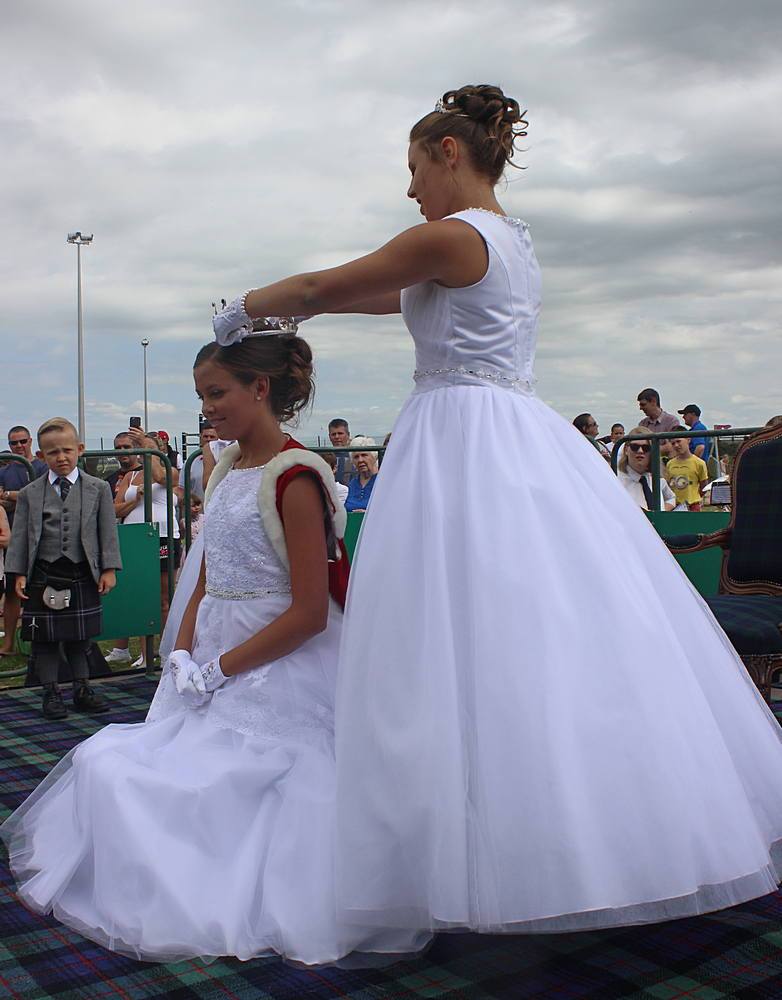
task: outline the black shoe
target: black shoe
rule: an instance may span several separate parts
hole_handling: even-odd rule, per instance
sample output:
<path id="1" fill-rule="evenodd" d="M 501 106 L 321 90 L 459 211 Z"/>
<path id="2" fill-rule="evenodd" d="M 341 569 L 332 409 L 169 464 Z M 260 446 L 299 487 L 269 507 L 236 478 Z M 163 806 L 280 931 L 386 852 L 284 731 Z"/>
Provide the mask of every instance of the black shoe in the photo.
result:
<path id="1" fill-rule="evenodd" d="M 42 707 L 42 713 L 45 718 L 51 720 L 58 720 L 67 718 L 68 712 L 59 689 L 56 684 L 44 685 L 44 689 Z"/>
<path id="2" fill-rule="evenodd" d="M 76 682 L 73 687 L 73 706 L 74 710 L 93 715 L 104 713 L 109 710 L 109 705 L 103 696 L 97 693 L 85 682 Z"/>

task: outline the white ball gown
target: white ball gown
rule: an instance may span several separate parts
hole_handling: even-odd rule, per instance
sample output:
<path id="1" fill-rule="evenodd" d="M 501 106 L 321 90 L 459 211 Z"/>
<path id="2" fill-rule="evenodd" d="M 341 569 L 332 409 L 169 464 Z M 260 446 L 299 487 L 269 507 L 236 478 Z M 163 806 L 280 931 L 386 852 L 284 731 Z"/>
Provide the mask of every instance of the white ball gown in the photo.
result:
<path id="1" fill-rule="evenodd" d="M 477 209 L 455 215 L 478 230 L 488 247 L 488 271 L 474 286 L 452 290 L 429 281 L 403 291 L 402 312 L 416 344 L 416 389 L 401 411 L 362 528 L 346 606 L 337 691 L 337 863 L 339 904 L 349 919 L 386 926 L 507 932 L 568 931 L 663 920 L 726 907 L 774 891 L 780 879 L 782 824 L 782 746 L 779 727 L 705 604 L 599 454 L 574 428 L 535 396 L 532 378 L 541 278 L 526 225 Z"/>
<path id="2" fill-rule="evenodd" d="M 286 657 L 229 679 L 202 708 L 187 707 L 166 669 L 144 724 L 109 725 L 69 753 L 1 828 L 22 900 L 113 950 L 142 959 L 172 961 L 192 957 L 280 955 L 303 964 L 331 962 L 358 950 L 399 952 L 420 948 L 426 938 L 351 928 L 337 920 L 333 878 L 335 777 L 333 715 L 341 610 L 332 602 L 327 629 Z M 290 603 L 290 580 L 264 530 L 256 501 L 263 469 L 231 470 L 214 491 L 203 530 L 207 567 L 207 593 L 199 606 L 193 655 L 200 664 L 246 640 L 283 612 Z M 180 614 L 200 563 L 200 547 L 193 549 L 171 615 Z"/>

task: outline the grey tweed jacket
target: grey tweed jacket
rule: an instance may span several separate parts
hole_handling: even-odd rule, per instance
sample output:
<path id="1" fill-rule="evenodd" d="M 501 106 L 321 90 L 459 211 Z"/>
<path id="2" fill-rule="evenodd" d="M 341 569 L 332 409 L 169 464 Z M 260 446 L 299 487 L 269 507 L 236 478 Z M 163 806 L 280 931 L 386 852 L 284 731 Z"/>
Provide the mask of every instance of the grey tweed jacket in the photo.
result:
<path id="1" fill-rule="evenodd" d="M 95 583 L 105 569 L 122 569 L 112 494 L 109 485 L 104 481 L 80 471 L 81 485 L 81 540 Z M 5 572 L 31 577 L 42 533 L 44 496 L 48 483 L 48 475 L 42 475 L 23 488 L 18 495 L 12 535 L 5 562 Z"/>

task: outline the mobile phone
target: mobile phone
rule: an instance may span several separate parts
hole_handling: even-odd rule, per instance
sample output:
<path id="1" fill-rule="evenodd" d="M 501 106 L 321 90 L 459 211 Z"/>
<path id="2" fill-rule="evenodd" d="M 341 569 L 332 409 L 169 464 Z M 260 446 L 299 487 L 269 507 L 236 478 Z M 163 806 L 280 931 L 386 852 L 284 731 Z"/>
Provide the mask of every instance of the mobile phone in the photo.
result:
<path id="1" fill-rule="evenodd" d="M 129 427 L 134 428 L 141 429 L 141 416 L 131 416 L 129 420 Z"/>

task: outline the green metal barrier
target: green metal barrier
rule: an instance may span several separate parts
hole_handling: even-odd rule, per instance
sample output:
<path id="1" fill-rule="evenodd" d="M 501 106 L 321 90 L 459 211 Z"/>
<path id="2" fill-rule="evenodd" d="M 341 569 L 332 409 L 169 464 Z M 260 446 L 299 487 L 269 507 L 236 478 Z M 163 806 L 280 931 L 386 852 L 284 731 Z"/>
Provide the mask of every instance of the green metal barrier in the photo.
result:
<path id="1" fill-rule="evenodd" d="M 123 570 L 117 574 L 117 585 L 109 594 L 102 598 L 103 616 L 103 631 L 99 639 L 108 639 L 121 636 L 152 636 L 161 630 L 159 531 L 157 526 L 150 523 L 140 523 L 127 525 L 118 525 L 118 534 L 123 565 Z"/>
<path id="2" fill-rule="evenodd" d="M 683 511 L 652 511 L 647 513 L 648 518 L 662 538 L 678 535 L 708 533 L 727 527 L 730 519 L 730 514 L 725 511 L 703 511 L 699 512 Z M 696 553 L 684 554 L 677 554 L 675 558 L 691 582 L 703 597 L 717 595 L 723 552 L 720 547 L 716 546 Z"/>

